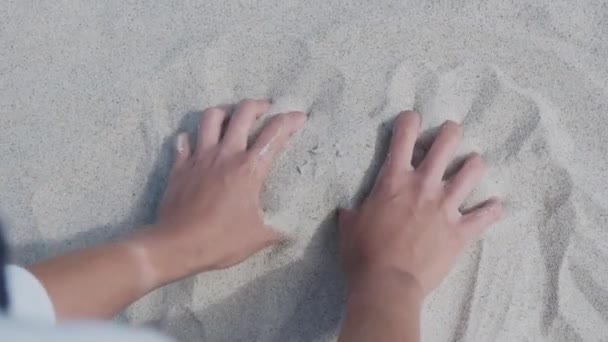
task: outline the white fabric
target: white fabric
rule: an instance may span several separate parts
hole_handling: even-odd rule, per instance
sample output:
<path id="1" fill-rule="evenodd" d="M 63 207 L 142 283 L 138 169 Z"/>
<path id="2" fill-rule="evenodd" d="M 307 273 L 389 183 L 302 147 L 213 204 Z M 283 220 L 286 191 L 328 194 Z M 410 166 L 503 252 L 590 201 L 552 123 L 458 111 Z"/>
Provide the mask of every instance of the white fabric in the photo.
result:
<path id="1" fill-rule="evenodd" d="M 0 317 L 0 341 L 39 342 L 78 342 L 82 341 L 93 342 L 159 342 L 169 342 L 170 340 L 154 332 L 142 330 L 133 330 L 122 327 L 98 323 L 76 323 L 54 326 L 47 324 L 42 324 L 20 320 L 14 320 Z"/>
<path id="2" fill-rule="evenodd" d="M 51 300 L 43 286 L 33 274 L 21 267 L 11 265 L 5 267 L 10 308 L 7 316 L 0 315 L 0 341 L 40 342 L 44 341 L 59 342 L 70 342 L 83 341 L 98 342 L 105 341 L 120 342 L 124 341 L 135 342 L 169 342 L 170 340 L 154 332 L 142 330 L 134 330 L 109 324 L 89 322 L 83 322 L 55 325 L 55 313 Z"/>
<path id="3" fill-rule="evenodd" d="M 14 265 L 5 266 L 5 271 L 7 282 L 7 288 L 9 300 L 9 316 L 13 319 L 25 320 L 50 323 L 55 323 L 55 314 L 53 306 L 48 294 L 43 286 L 34 275 L 25 269 Z"/>

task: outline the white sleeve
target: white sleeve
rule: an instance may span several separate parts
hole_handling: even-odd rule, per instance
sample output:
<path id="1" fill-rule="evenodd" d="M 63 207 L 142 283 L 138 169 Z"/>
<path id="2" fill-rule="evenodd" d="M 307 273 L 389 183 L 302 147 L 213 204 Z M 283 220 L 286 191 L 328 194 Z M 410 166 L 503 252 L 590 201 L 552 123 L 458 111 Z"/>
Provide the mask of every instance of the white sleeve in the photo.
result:
<path id="1" fill-rule="evenodd" d="M 36 321 L 54 324 L 56 319 L 53 306 L 49 296 L 42 284 L 36 277 L 24 268 L 13 265 L 5 266 L 6 281 L 9 304 L 8 316 L 12 319 Z"/>
<path id="2" fill-rule="evenodd" d="M 52 325 L 4 318 L 0 314 L 0 341 L 38 342 L 42 341 L 49 342 L 79 342 L 83 341 L 92 342 L 170 342 L 172 340 L 157 333 L 146 329 L 142 330 L 132 330 L 127 327 L 92 322 L 74 322 L 66 324 L 62 324 Z"/>

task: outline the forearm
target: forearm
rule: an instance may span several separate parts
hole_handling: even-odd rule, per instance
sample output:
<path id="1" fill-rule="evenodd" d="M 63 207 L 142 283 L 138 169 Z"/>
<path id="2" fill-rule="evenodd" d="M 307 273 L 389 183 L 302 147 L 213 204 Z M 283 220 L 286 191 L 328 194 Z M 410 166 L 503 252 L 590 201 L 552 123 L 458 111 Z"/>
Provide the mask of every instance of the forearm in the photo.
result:
<path id="1" fill-rule="evenodd" d="M 369 272 L 352 281 L 349 291 L 346 314 L 339 341 L 341 342 L 364 341 L 404 341 L 411 342 L 420 340 L 420 314 L 423 297 L 419 287 L 411 277 L 397 272 L 383 272 Z"/>
<path id="2" fill-rule="evenodd" d="M 175 271 L 170 274 L 160 261 L 164 253 L 155 245 L 155 240 L 147 231 L 152 229 L 146 228 L 144 232 L 120 242 L 106 244 L 72 252 L 31 265 L 28 269 L 39 279 L 49 294 L 55 310 L 58 320 L 71 319 L 107 319 L 117 314 L 130 304 L 151 291 L 182 275 Z"/>
<path id="3" fill-rule="evenodd" d="M 199 272 L 228 268 L 241 262 L 266 247 L 280 242 L 284 237 L 264 224 L 260 202 L 260 190 L 270 168 L 270 164 L 289 137 L 306 121 L 306 114 L 299 112 L 275 115 L 248 149 L 249 133 L 255 120 L 270 110 L 271 102 L 266 100 L 246 100 L 237 105 L 228 125 L 224 125 L 227 113 L 221 108 L 210 108 L 201 117 L 197 147 L 190 146 L 188 133 L 183 132 L 177 135 L 174 160 L 167 187 L 157 213 L 158 224 L 139 231 L 137 235 L 123 242 L 104 245 L 71 253 L 35 264 L 29 268 L 48 291 L 59 319 L 74 318 L 110 318 L 131 303 L 156 288 Z"/>

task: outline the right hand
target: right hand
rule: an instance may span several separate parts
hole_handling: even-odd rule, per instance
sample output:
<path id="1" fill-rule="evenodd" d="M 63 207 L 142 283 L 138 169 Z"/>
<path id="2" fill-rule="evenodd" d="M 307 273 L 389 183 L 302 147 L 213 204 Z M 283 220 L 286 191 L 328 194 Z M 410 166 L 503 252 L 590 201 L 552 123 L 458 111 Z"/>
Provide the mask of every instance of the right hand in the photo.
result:
<path id="1" fill-rule="evenodd" d="M 484 163 L 476 153 L 469 157 L 456 175 L 446 183 L 442 179 L 447 167 L 457 148 L 461 135 L 461 127 L 450 120 L 444 124 L 424 160 L 418 168 L 414 169 L 411 162 L 415 143 L 419 135 L 420 116 L 413 112 L 402 112 L 396 121 L 388 155 L 371 193 L 359 209 L 354 210 L 340 209 L 339 214 L 343 264 L 348 280 L 351 284 L 372 273 L 377 282 L 382 274 L 403 275 L 402 279 L 410 279 L 423 297 L 436 287 L 447 274 L 464 248 L 501 217 L 502 208 L 498 200 L 492 199 L 463 215 L 459 209 L 484 173 Z"/>
<path id="2" fill-rule="evenodd" d="M 264 224 L 260 200 L 260 192 L 273 160 L 293 133 L 305 123 L 306 115 L 300 111 L 275 115 L 263 128 L 255 141 L 249 144 L 248 140 L 251 129 L 257 119 L 270 109 L 270 102 L 263 100 L 244 100 L 238 104 L 225 129 L 226 112 L 218 107 L 205 110 L 201 118 L 196 146 L 190 147 L 188 133 L 182 133 L 178 136 L 175 160 L 164 196 L 158 212 L 158 221 L 149 232 L 153 245 L 162 250 L 161 270 L 170 269 L 170 280 L 195 273 L 226 268 L 239 263 L 260 250 L 281 240 L 282 236 L 275 230 Z"/>

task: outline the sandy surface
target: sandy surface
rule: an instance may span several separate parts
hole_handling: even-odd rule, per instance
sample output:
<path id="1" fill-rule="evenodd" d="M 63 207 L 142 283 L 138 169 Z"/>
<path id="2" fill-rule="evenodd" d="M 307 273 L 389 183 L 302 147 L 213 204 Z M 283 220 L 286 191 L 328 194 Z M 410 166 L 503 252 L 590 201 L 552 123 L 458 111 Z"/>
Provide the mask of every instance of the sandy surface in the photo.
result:
<path id="1" fill-rule="evenodd" d="M 278 161 L 264 193 L 267 219 L 291 234 L 292 242 L 225 272 L 205 274 L 161 289 L 131 307 L 120 319 L 135 324 L 153 324 L 183 341 L 326 341 L 335 339 L 343 305 L 344 287 L 338 268 L 332 210 L 340 203 L 353 202 L 369 180 L 385 146 L 388 124 L 400 109 L 415 108 L 422 112 L 425 130 L 449 118 L 463 123 L 466 135 L 462 151 L 480 150 L 492 165 L 489 175 L 472 200 L 499 193 L 506 200 L 507 216 L 461 259 L 453 273 L 425 304 L 422 333 L 426 341 L 607 341 L 608 337 L 608 155 L 608 6 L 586 1 L 515 1 L 410 2 L 373 1 L 332 2 L 323 0 L 251 1 L 228 2 L 118 1 L 3 1 L 0 7 L 0 203 L 18 262 L 26 262 L 71 248 L 93 244 L 126 234 L 139 224 L 150 221 L 163 188 L 170 160 L 169 143 L 178 129 L 194 130 L 199 111 L 206 107 L 250 97 L 274 97 L 276 110 L 290 108 L 311 111 L 308 124 Z"/>

